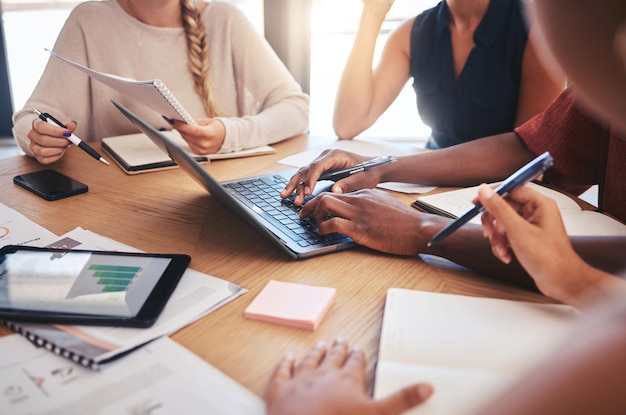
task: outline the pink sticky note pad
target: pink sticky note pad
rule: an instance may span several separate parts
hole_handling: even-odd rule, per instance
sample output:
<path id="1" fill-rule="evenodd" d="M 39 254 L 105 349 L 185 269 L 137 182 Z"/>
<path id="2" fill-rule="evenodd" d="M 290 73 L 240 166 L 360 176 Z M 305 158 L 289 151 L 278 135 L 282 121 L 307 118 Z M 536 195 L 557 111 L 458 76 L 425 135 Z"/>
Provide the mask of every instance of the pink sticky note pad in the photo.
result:
<path id="1" fill-rule="evenodd" d="M 311 330 L 315 330 L 334 300 L 336 292 L 336 288 L 314 286 L 271 280 L 245 310 L 244 314 L 246 318 Z"/>

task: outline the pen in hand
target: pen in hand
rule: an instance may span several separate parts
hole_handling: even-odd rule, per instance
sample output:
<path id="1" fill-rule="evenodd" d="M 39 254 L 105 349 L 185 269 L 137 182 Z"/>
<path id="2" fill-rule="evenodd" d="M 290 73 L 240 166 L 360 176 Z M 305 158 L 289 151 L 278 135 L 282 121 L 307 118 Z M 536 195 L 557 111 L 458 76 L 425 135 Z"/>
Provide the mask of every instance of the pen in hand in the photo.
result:
<path id="1" fill-rule="evenodd" d="M 534 179 L 546 170 L 552 165 L 553 160 L 549 152 L 545 152 L 521 168 L 510 176 L 495 189 L 495 192 L 501 196 L 504 196 L 514 189 Z M 473 218 L 484 211 L 484 207 L 480 203 L 476 203 L 473 207 L 441 230 L 435 235 L 427 245 L 429 247 L 447 237 L 463 225 L 468 222 Z"/>
<path id="2" fill-rule="evenodd" d="M 102 157 L 99 153 L 89 146 L 78 137 L 75 135 L 70 133 L 70 136 L 66 137 L 68 141 L 74 144 L 97 160 L 101 161 L 103 163 L 108 166 L 110 163 Z M 56 126 L 67 129 L 65 125 L 51 115 L 47 113 L 43 113 L 38 110 L 34 110 L 34 113 L 37 114 L 40 119 L 49 123 Z"/>
<path id="3" fill-rule="evenodd" d="M 365 171 L 371 168 L 394 162 L 397 160 L 396 156 L 391 155 L 387 155 L 371 159 L 348 168 L 337 170 L 333 170 L 325 172 L 320 176 L 319 180 L 328 180 L 337 181 L 359 172 Z"/>

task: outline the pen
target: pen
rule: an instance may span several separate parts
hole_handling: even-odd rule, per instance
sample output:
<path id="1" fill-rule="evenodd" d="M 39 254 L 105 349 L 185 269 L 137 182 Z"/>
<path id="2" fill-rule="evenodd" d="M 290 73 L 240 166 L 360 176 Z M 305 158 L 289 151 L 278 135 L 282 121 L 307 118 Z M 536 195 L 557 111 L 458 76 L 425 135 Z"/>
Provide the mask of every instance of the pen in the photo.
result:
<path id="1" fill-rule="evenodd" d="M 356 173 L 364 171 L 374 167 L 383 165 L 394 162 L 397 160 L 396 156 L 388 155 L 374 158 L 345 169 L 333 170 L 324 173 L 320 176 L 319 180 L 328 180 L 337 181 Z"/>
<path id="2" fill-rule="evenodd" d="M 75 135 L 70 133 L 70 137 L 66 137 L 70 142 L 74 144 L 97 160 L 98 160 L 107 165 L 110 165 L 108 161 L 103 158 L 99 153 L 89 146 L 78 137 Z M 43 113 L 38 110 L 34 110 L 34 113 L 37 114 L 40 119 L 49 123 L 67 129 L 67 127 L 51 115 L 47 113 Z"/>
<path id="3" fill-rule="evenodd" d="M 546 170 L 552 165 L 553 160 L 549 152 L 545 152 L 521 168 L 510 176 L 495 189 L 495 192 L 501 196 L 504 196 L 515 188 L 524 184 L 534 179 Z M 480 203 L 476 203 L 472 208 L 467 211 L 436 234 L 427 245 L 429 247 L 447 237 L 463 225 L 468 222 L 477 215 L 483 212 L 484 208 Z"/>

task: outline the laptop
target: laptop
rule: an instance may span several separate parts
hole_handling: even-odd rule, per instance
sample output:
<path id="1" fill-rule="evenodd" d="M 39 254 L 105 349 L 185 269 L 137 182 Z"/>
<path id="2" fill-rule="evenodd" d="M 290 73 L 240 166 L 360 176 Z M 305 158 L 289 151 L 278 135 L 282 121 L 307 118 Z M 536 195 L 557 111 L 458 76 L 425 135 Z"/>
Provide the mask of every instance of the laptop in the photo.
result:
<path id="1" fill-rule="evenodd" d="M 279 194 L 296 169 L 220 182 L 215 179 L 193 158 L 182 148 L 156 129 L 147 123 L 117 101 L 112 100 L 113 104 L 138 128 L 146 135 L 187 173 L 222 203 L 249 223 L 272 241 L 293 258 L 301 259 L 345 249 L 356 245 L 349 237 L 340 234 L 322 235 L 317 234 L 315 225 L 310 219 L 300 219 L 298 215 L 299 207 L 295 206 L 291 199 L 282 199 Z M 319 182 L 314 195 L 310 196 L 307 200 L 319 193 L 329 189 L 333 182 Z"/>

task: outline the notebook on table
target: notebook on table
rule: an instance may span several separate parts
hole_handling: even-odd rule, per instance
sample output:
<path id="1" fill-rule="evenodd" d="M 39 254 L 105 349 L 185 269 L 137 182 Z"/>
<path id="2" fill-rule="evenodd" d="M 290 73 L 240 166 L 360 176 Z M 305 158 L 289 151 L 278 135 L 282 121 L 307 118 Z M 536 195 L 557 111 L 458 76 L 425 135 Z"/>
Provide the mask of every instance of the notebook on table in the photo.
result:
<path id="1" fill-rule="evenodd" d="M 102 148 L 107 151 L 126 174 L 137 174 L 163 170 L 178 167 L 174 161 L 158 147 L 154 144 L 152 140 L 143 133 L 137 133 L 102 138 Z M 177 130 L 162 131 L 169 138 L 183 148 L 200 163 L 205 163 L 211 160 L 227 159 L 268 154 L 277 152 L 271 147 L 266 145 L 234 152 L 222 153 L 200 154 L 193 153 L 190 147 Z"/>
<path id="2" fill-rule="evenodd" d="M 295 169 L 227 181 L 219 182 L 214 178 L 192 157 L 181 147 L 115 100 L 112 100 L 113 104 L 138 128 L 173 159 L 178 165 L 210 193 L 227 207 L 240 216 L 294 258 L 304 258 L 336 251 L 356 245 L 349 237 L 340 234 L 320 235 L 315 232 L 316 225 L 309 220 L 298 218 L 299 207 L 293 204 L 292 199 L 282 199 L 279 194 L 291 176 L 295 173 Z M 319 182 L 312 197 L 330 187 L 332 182 Z"/>
<path id="3" fill-rule="evenodd" d="M 424 403 L 407 412 L 406 415 L 449 415 L 474 414 L 489 401 L 504 392 L 527 372 L 563 347 L 563 343 L 583 316 L 575 307 L 561 304 L 545 304 L 395 288 L 387 290 L 376 371 L 374 399 L 381 399 L 406 386 L 421 382 L 431 383 L 436 393 Z"/>
<path id="4" fill-rule="evenodd" d="M 555 201 L 559 210 L 568 235 L 573 236 L 626 236 L 626 225 L 608 215 L 596 210 L 583 210 L 573 197 L 563 192 L 545 186 L 539 183 L 529 182 L 527 186 Z M 412 206 L 420 210 L 455 219 L 460 216 L 469 209 L 473 207 L 472 201 L 478 193 L 479 185 L 427 195 L 421 196 L 414 201 Z M 481 225 L 481 216 L 479 215 L 472 219 L 470 223 Z"/>

